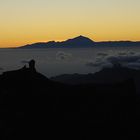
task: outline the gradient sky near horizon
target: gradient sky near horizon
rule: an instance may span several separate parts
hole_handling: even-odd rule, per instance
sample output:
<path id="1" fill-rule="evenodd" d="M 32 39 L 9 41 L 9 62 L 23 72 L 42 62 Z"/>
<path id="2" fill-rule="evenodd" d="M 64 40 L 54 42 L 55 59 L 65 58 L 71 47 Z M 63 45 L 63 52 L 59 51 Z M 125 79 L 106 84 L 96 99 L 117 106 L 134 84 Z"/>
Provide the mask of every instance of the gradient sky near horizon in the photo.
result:
<path id="1" fill-rule="evenodd" d="M 140 40 L 140 0 L 0 0 L 0 47 L 13 47 L 19 46 L 30 43 L 54 40 L 60 40 L 58 41 L 64 40 L 75 37 L 81 35 L 87 36 L 96 41 L 117 40 L 133 40 L 135 41 Z"/>

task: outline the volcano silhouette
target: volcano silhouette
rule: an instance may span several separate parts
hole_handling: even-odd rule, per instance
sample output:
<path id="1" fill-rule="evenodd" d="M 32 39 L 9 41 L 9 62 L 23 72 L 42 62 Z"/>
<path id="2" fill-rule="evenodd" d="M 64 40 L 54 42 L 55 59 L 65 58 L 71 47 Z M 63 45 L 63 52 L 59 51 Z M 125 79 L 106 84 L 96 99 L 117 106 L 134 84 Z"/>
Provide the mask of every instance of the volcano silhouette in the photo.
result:
<path id="1" fill-rule="evenodd" d="M 72 39 L 69 39 L 65 41 L 59 42 L 51 41 L 47 42 L 43 42 L 31 44 L 20 47 L 21 48 L 53 48 L 57 47 L 55 48 L 60 47 L 93 47 L 95 43 L 90 39 L 86 37 L 79 35 L 81 36 L 76 37 Z"/>
<path id="2" fill-rule="evenodd" d="M 121 46 L 126 47 L 140 47 L 140 41 L 132 42 L 134 41 L 106 41 L 96 42 L 87 37 L 80 35 L 80 36 L 60 42 L 53 41 L 45 42 L 39 42 L 31 44 L 26 44 L 28 45 L 17 47 L 20 48 L 29 49 L 33 49 L 37 48 L 35 49 L 46 48 L 79 48 L 96 47 L 123 47 Z"/>

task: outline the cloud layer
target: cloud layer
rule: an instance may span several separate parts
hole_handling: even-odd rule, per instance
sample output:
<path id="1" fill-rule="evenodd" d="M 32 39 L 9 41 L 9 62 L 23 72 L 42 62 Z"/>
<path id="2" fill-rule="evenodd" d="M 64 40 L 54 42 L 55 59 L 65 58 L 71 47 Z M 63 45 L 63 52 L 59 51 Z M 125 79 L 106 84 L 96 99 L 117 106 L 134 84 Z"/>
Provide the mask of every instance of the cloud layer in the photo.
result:
<path id="1" fill-rule="evenodd" d="M 121 52 L 123 53 L 119 53 L 116 55 L 112 56 L 108 54 L 104 53 L 98 53 L 97 56 L 98 56 L 94 61 L 92 60 L 87 61 L 85 65 L 92 68 L 99 67 L 101 68 L 106 67 L 111 67 L 115 64 L 120 64 L 127 67 L 136 69 L 140 69 L 140 54 L 136 54 L 133 52 L 125 53 Z"/>
<path id="2" fill-rule="evenodd" d="M 64 51 L 58 51 L 56 54 L 56 60 L 70 60 L 72 58 L 72 54 L 63 52 Z"/>

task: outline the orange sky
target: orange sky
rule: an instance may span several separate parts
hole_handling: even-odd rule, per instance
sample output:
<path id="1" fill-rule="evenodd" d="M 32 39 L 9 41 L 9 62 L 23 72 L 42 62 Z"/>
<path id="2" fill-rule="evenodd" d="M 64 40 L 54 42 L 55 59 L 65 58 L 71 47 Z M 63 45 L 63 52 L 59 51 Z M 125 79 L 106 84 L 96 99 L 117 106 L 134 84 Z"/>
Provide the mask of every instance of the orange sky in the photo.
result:
<path id="1" fill-rule="evenodd" d="M 87 36 L 95 41 L 118 40 L 140 40 L 140 0 L 0 0 L 0 16 L 1 20 L 0 27 L 0 47 L 14 47 L 36 42 L 55 40 L 64 40 L 75 37 L 81 35 Z"/>

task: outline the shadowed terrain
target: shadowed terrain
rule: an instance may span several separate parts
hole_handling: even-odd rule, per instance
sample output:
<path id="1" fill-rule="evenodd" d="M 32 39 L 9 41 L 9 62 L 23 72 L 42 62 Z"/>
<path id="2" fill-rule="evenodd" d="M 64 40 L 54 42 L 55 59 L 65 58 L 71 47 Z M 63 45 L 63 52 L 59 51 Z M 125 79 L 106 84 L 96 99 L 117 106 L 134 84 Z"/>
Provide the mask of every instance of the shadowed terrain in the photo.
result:
<path id="1" fill-rule="evenodd" d="M 123 68 L 110 68 L 110 70 L 103 70 L 98 73 L 94 75 L 83 75 L 87 82 L 76 82 L 81 77 L 79 76 L 75 80 L 71 74 L 71 80 L 77 84 L 71 84 L 67 82 L 59 82 L 53 79 L 49 79 L 36 71 L 35 66 L 35 61 L 31 60 L 29 63 L 29 67 L 24 67 L 18 70 L 13 71 L 5 72 L 0 76 L 0 105 L 1 103 L 0 112 L 0 120 L 1 136 L 3 136 L 7 139 L 36 139 L 78 139 L 103 138 L 108 137 L 114 138 L 118 137 L 137 136 L 139 135 L 139 119 L 140 115 L 139 110 L 139 96 L 136 91 L 136 86 L 135 77 L 140 73 L 129 69 Z M 94 78 L 105 79 L 107 73 L 112 75 L 110 75 L 109 79 L 113 79 L 115 82 L 106 82 L 106 80 L 102 82 L 95 82 Z M 126 76 L 120 80 L 115 80 L 123 74 L 115 71 L 120 71 L 124 72 L 127 76 Z M 93 82 L 88 82 L 88 79 Z M 115 76 L 117 72 L 118 76 Z M 135 73 L 130 75 L 130 73 Z"/>

